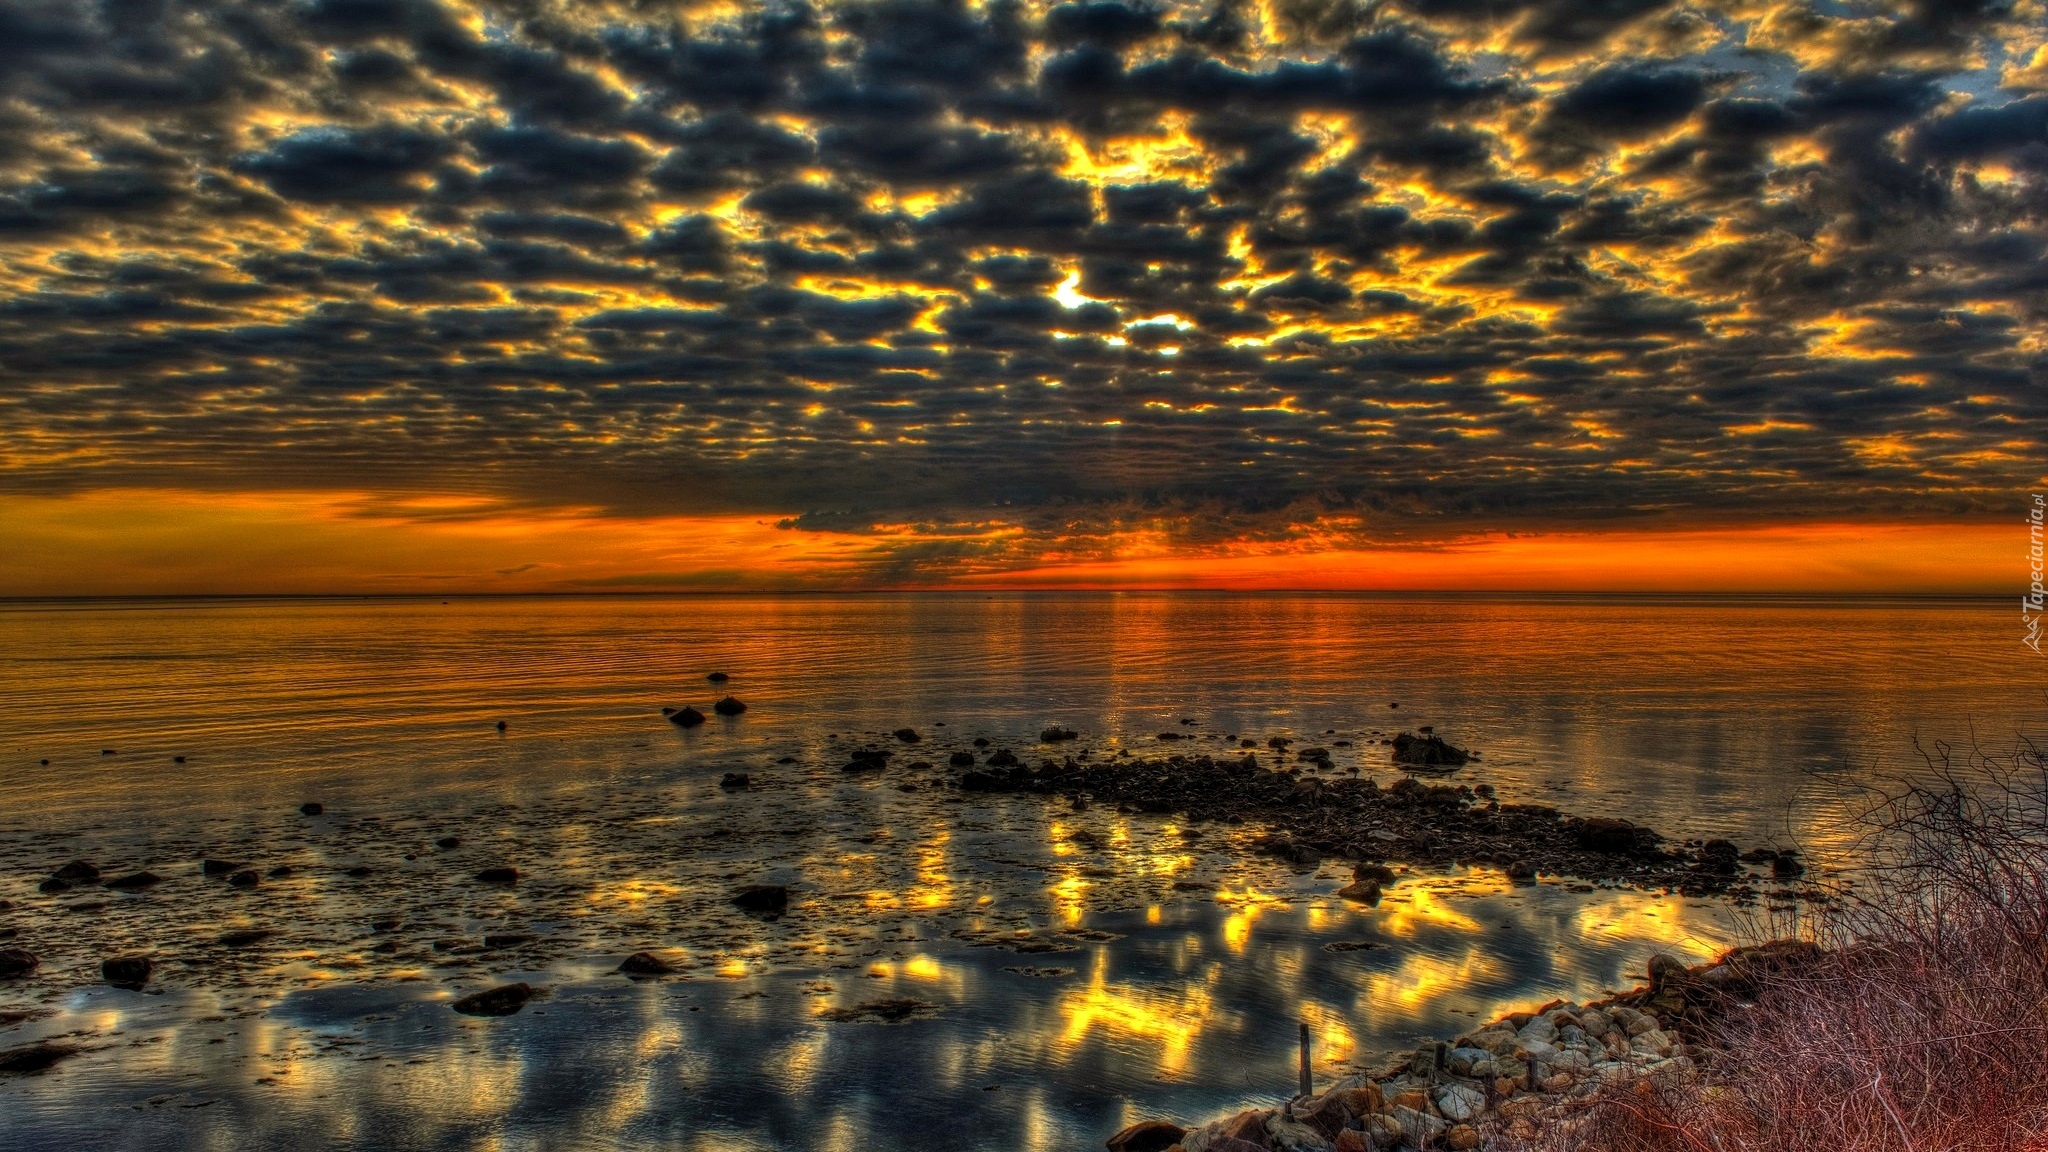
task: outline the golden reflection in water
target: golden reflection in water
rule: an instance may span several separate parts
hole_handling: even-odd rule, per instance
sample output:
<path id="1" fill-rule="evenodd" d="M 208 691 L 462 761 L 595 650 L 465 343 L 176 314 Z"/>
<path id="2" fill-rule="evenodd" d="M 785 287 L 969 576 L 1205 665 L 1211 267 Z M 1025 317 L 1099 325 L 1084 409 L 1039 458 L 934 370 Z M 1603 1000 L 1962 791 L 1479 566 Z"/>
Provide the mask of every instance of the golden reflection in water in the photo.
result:
<path id="1" fill-rule="evenodd" d="M 1481 928 L 1477 921 L 1449 906 L 1438 892 L 1422 885 L 1404 885 L 1385 895 L 1380 906 L 1380 922 L 1382 930 L 1391 935 L 1412 939 L 1424 927 L 1477 933 Z"/>
<path id="2" fill-rule="evenodd" d="M 1065 927 L 1079 927 L 1088 911 L 1086 896 L 1092 885 L 1087 878 L 1077 875 L 1067 875 L 1051 885 L 1048 890 L 1054 914 Z"/>
<path id="3" fill-rule="evenodd" d="M 1192 1047 L 1218 1010 L 1212 990 L 1221 975 L 1221 966 L 1213 963 L 1178 987 L 1136 986 L 1107 980 L 1109 954 L 1097 949 L 1086 984 L 1069 988 L 1062 993 L 1056 1008 L 1066 1023 L 1060 1045 L 1072 1049 L 1097 1032 L 1108 1038 L 1144 1041 L 1157 1049 L 1154 1060 L 1158 1074 L 1164 1077 L 1180 1076 L 1188 1070 Z"/>
<path id="4" fill-rule="evenodd" d="M 1242 953 L 1249 941 L 1253 926 L 1263 911 L 1269 908 L 1290 906 L 1290 902 L 1283 897 L 1263 892 L 1249 885 L 1236 891 L 1226 885 L 1215 894 L 1215 903 L 1234 909 L 1223 923 L 1221 931 L 1226 946 L 1234 953 Z"/>
<path id="5" fill-rule="evenodd" d="M 917 888 L 911 895 L 910 903 L 915 907 L 928 910 L 948 907 L 953 901 L 954 887 L 950 867 L 949 845 L 951 837 L 947 830 L 940 828 L 934 830 L 928 839 L 915 848 Z"/>
<path id="6" fill-rule="evenodd" d="M 1413 1013 L 1440 996 L 1483 983 L 1493 983 L 1504 978 L 1505 970 L 1497 959 L 1475 947 L 1456 958 L 1418 954 L 1404 957 L 1399 967 L 1391 971 L 1370 973 L 1364 980 L 1365 991 L 1356 1005 L 1361 1012 L 1393 1004 Z"/>
<path id="7" fill-rule="evenodd" d="M 1676 950 L 1682 948 L 1703 959 L 1725 950 L 1733 944 L 1726 930 L 1708 917 L 1690 917 L 1681 898 L 1622 892 L 1609 899 L 1583 904 L 1574 915 L 1575 926 L 1582 936 L 1648 942 Z"/>

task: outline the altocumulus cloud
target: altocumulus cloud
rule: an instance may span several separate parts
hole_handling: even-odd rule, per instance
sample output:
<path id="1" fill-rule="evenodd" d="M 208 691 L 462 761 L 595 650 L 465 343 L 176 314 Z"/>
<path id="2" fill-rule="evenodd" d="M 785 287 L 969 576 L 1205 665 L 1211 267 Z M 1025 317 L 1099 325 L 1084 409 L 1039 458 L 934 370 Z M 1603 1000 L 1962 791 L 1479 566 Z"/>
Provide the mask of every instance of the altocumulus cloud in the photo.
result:
<path id="1" fill-rule="evenodd" d="M 1962 4 L 1517 0 L 678 3 L 545 0 L 0 0 L 0 485 L 19 493 L 134 485 L 456 492 L 637 514 L 750 512 L 905 536 L 876 560 L 887 579 L 1040 560 L 1140 526 L 1200 548 L 1240 540 L 1343 542 L 1601 519 L 1980 514 L 2040 475 L 2048 402 L 2048 13 L 2040 0 Z"/>

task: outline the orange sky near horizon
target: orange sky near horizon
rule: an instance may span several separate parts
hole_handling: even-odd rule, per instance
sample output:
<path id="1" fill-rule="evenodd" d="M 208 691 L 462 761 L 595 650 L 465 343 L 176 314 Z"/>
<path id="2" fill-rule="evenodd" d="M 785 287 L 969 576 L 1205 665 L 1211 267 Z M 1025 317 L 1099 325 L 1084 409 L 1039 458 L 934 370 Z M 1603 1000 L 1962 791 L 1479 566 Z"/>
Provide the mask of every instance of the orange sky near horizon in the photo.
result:
<path id="1" fill-rule="evenodd" d="M 1298 540 L 1204 545 L 1179 544 L 1165 527 L 1091 539 L 1069 555 L 1039 539 L 1006 560 L 1002 545 L 1023 530 L 997 524 L 972 537 L 931 535 L 909 525 L 836 533 L 779 527 L 775 515 L 621 517 L 585 510 L 520 510 L 466 497 L 393 499 L 357 493 L 223 493 L 106 490 L 67 496 L 0 496 L 0 595 L 416 594 L 671 591 L 811 591 L 902 588 L 1487 591 L 2001 594 L 2024 586 L 2025 528 L 2016 522 L 1786 522 L 1758 525 L 1486 532 L 1372 546 Z M 960 560 L 935 565 L 928 549 L 958 544 Z"/>

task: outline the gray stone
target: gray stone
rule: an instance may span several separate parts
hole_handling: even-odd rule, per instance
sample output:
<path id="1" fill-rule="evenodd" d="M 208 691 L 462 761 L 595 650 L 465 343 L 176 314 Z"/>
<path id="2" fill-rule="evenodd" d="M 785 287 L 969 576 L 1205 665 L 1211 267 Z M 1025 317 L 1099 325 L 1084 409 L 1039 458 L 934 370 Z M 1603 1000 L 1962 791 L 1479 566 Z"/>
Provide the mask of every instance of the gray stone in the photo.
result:
<path id="1" fill-rule="evenodd" d="M 1437 1090 L 1435 1098 L 1438 1109 L 1446 1119 L 1456 1122 L 1464 1122 L 1472 1120 L 1484 1110 L 1486 1101 L 1483 1093 L 1476 1089 L 1462 1084 L 1447 1084 Z"/>
<path id="2" fill-rule="evenodd" d="M 1470 1047 L 1457 1047 L 1450 1052 L 1448 1063 L 1449 1070 L 1456 1075 L 1472 1078 L 1487 1078 L 1495 1074 L 1495 1063 L 1493 1054 L 1482 1048 Z"/>

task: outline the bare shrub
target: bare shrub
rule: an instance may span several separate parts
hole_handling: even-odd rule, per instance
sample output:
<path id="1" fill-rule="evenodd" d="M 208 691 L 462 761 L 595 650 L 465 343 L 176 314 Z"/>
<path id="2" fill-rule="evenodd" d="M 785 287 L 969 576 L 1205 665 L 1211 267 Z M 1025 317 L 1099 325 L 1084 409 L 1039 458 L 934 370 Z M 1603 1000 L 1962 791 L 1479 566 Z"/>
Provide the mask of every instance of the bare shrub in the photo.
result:
<path id="1" fill-rule="evenodd" d="M 1810 928 L 1827 952 L 1810 966 L 1773 977 L 1748 1006 L 1732 1012 L 1710 1037 L 1697 1078 L 1609 1087 L 1581 1101 L 1533 1142 L 1496 1141 L 1541 1152 L 1998 1152 L 2048 1149 L 2048 774 L 2038 747 L 2023 741 L 2014 752 L 1994 757 L 1974 752 L 1959 764 L 1945 745 L 1927 755 L 1928 772 L 1879 795 L 1870 809 L 1858 885 L 1841 891 Z"/>

